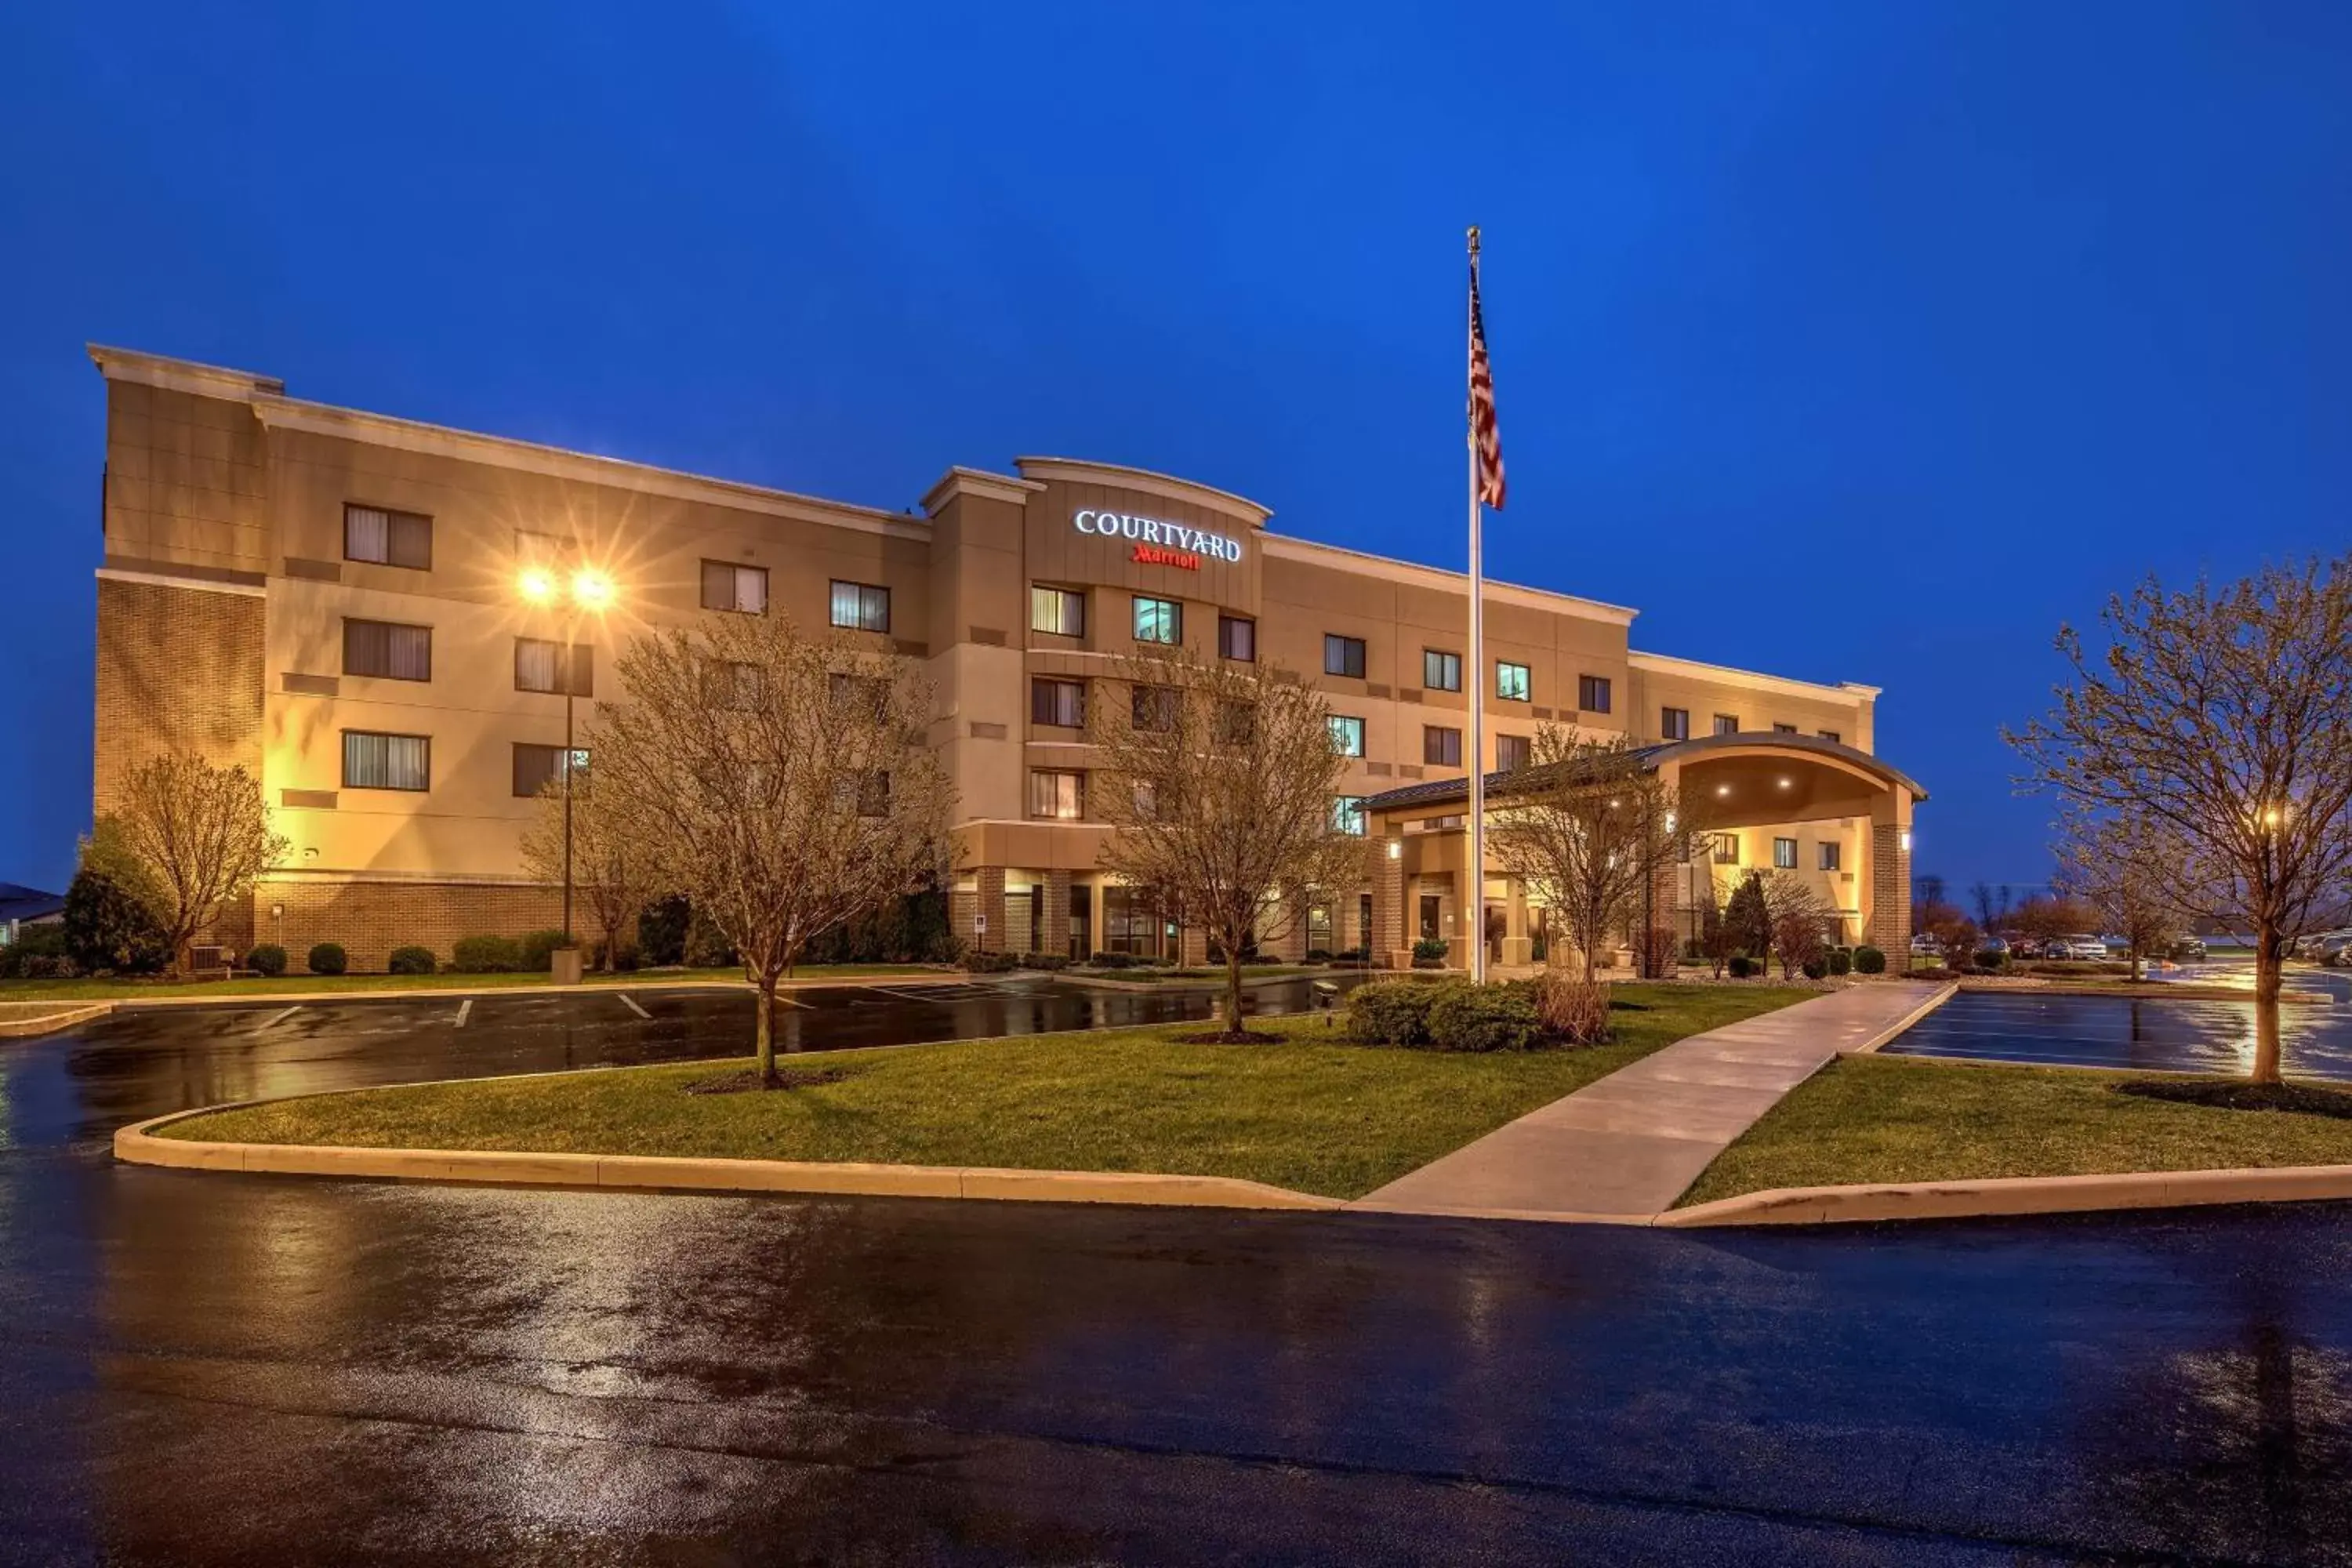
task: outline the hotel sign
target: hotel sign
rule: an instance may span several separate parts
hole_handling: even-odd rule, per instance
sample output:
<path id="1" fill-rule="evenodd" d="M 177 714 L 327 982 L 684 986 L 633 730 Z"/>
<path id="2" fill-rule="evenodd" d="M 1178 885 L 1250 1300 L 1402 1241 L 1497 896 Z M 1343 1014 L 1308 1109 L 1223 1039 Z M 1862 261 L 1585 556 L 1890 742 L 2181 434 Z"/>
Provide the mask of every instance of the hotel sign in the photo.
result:
<path id="1" fill-rule="evenodd" d="M 1122 538 L 1135 542 L 1130 559 L 1139 563 L 1168 565 L 1198 571 L 1203 557 L 1231 563 L 1240 563 L 1244 552 L 1240 542 L 1230 537 L 1172 521 L 1094 509 L 1079 510 L 1073 517 L 1073 527 L 1082 534 Z"/>

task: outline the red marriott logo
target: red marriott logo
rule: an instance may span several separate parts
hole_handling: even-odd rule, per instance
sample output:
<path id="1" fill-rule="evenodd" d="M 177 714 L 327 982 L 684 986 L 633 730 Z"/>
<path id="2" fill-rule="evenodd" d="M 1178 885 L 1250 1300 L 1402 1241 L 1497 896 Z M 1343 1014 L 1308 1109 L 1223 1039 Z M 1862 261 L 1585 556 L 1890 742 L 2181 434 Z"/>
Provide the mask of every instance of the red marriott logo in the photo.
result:
<path id="1" fill-rule="evenodd" d="M 1172 566 L 1196 571 L 1201 567 L 1201 555 L 1194 552 L 1139 542 L 1134 545 L 1130 559 L 1132 563 Z"/>

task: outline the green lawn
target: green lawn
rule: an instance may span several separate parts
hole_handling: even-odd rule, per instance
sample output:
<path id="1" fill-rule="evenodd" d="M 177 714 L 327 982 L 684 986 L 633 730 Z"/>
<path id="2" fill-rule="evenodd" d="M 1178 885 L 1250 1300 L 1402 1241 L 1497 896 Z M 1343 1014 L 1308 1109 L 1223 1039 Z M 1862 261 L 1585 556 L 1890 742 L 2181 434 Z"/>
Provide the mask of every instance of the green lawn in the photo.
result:
<path id="1" fill-rule="evenodd" d="M 282 1101 L 178 1122 L 163 1135 L 212 1141 L 761 1158 L 1210 1174 L 1246 1178 L 1324 1195 L 1355 1197 L 1675 1039 L 1811 996 L 1793 988 L 1619 986 L 1618 1040 L 1601 1047 L 1474 1057 L 1344 1044 L 1321 1015 L 1251 1021 L 1286 1037 L 1280 1046 L 1192 1045 L 1173 1039 L 1201 1024 L 1034 1036 L 789 1058 L 796 1068 L 849 1068 L 846 1079 L 770 1094 L 688 1095 L 684 1087 L 745 1066 L 734 1061 L 381 1089 Z"/>
<path id="2" fill-rule="evenodd" d="M 184 984 L 152 979 L 84 979 L 67 981 L 0 981 L 0 1001 L 72 999 L 131 1001 L 324 992 L 369 992 L 414 989 L 473 991 L 548 985 L 551 978 L 544 973 L 439 973 L 429 975 L 351 974 L 340 976 L 290 974 L 276 978 L 248 977 Z M 648 969 L 615 974 L 588 973 L 584 983 L 644 987 L 685 982 L 743 981 L 740 968 Z M 803 982 L 898 976 L 943 976 L 947 972 L 936 967 L 883 964 L 804 965 L 791 978 Z"/>
<path id="3" fill-rule="evenodd" d="M 1793 1091 L 1713 1163 L 1681 1201 L 1687 1205 L 1772 1188 L 1992 1177 L 2090 1174 L 2352 1163 L 2352 1120 L 2285 1112 L 2233 1110 L 2164 1102 L 2115 1092 L 2113 1085 L 2141 1075 L 2079 1069 L 1942 1062 L 1874 1055 L 1843 1058 Z"/>

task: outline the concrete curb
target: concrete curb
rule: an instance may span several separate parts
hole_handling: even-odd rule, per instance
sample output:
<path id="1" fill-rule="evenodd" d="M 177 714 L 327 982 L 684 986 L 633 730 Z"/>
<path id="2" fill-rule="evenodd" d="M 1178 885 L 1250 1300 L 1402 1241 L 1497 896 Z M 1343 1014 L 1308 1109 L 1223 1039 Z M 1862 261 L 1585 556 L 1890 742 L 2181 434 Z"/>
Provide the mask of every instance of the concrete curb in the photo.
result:
<path id="1" fill-rule="evenodd" d="M 2245 1204 L 2352 1199 L 2352 1165 L 1987 1179 L 1767 1190 L 1663 1213 L 1649 1222 L 1663 1227 L 1852 1223 L 2059 1214 Z"/>
<path id="2" fill-rule="evenodd" d="M 19 1003 L 0 1003 L 0 1039 L 29 1037 L 53 1032 L 112 1013 L 118 1005 L 110 1001 L 61 1001 L 53 1005 L 35 1001 Z"/>
<path id="3" fill-rule="evenodd" d="M 2117 985 L 2097 985 L 2064 981 L 2037 982 L 2028 977 L 1969 976 L 1952 983 L 1972 992 L 2044 996 L 2092 996 L 2132 1000 L 2217 1001 L 2252 1002 L 2252 990 L 2194 983 L 2143 982 L 2143 989 L 2124 989 Z M 2282 989 L 2281 1004 L 2334 1005 L 2336 998 L 2326 992 Z"/>
<path id="4" fill-rule="evenodd" d="M 1937 987 L 1914 1008 L 1870 1037 L 1866 1043 L 1840 1052 L 1840 1056 L 1848 1055 L 1874 1054 L 1951 999 L 1961 989 L 1957 982 L 1947 981 Z"/>
<path id="5" fill-rule="evenodd" d="M 114 1157 L 126 1163 L 188 1169 L 435 1182 L 623 1190 L 844 1194 L 1258 1209 L 1327 1210 L 1344 1207 L 1342 1201 L 1234 1178 L 1139 1173 L 616 1155 L 390 1149 L 193 1142 L 152 1137 L 158 1128 L 232 1106 L 215 1106 L 154 1118 L 116 1131 Z"/>
<path id="6" fill-rule="evenodd" d="M 693 979 L 597 982 L 569 985 L 524 984 L 309 991 L 219 993 L 202 995 L 129 995 L 108 999 L 59 998 L 60 1004 L 89 1005 L 127 1011 L 196 1006 L 262 1006 L 277 1005 L 447 999 L 453 1003 L 472 997 L 618 994 L 622 993 L 709 991 L 751 992 L 748 981 L 700 978 Z M 967 970 L 942 970 L 875 975 L 784 981 L 778 985 L 779 995 L 799 990 L 839 986 L 961 984 L 973 979 Z M 39 1005 L 37 998 L 24 1005 Z"/>

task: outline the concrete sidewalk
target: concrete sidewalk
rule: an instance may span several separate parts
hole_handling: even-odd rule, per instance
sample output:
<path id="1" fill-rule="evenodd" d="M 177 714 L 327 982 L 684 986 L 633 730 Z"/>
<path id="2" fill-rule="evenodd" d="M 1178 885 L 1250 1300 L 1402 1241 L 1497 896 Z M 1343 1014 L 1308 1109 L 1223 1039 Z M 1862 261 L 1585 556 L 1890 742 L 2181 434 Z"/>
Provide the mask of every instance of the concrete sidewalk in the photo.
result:
<path id="1" fill-rule="evenodd" d="M 1842 1052 L 1874 1050 L 1952 994 L 1952 986 L 1897 982 L 1853 986 L 1675 1042 L 1370 1194 L 1352 1206 L 1395 1212 L 1647 1219 L 1669 1208 L 1709 1163 L 1786 1094 Z"/>

